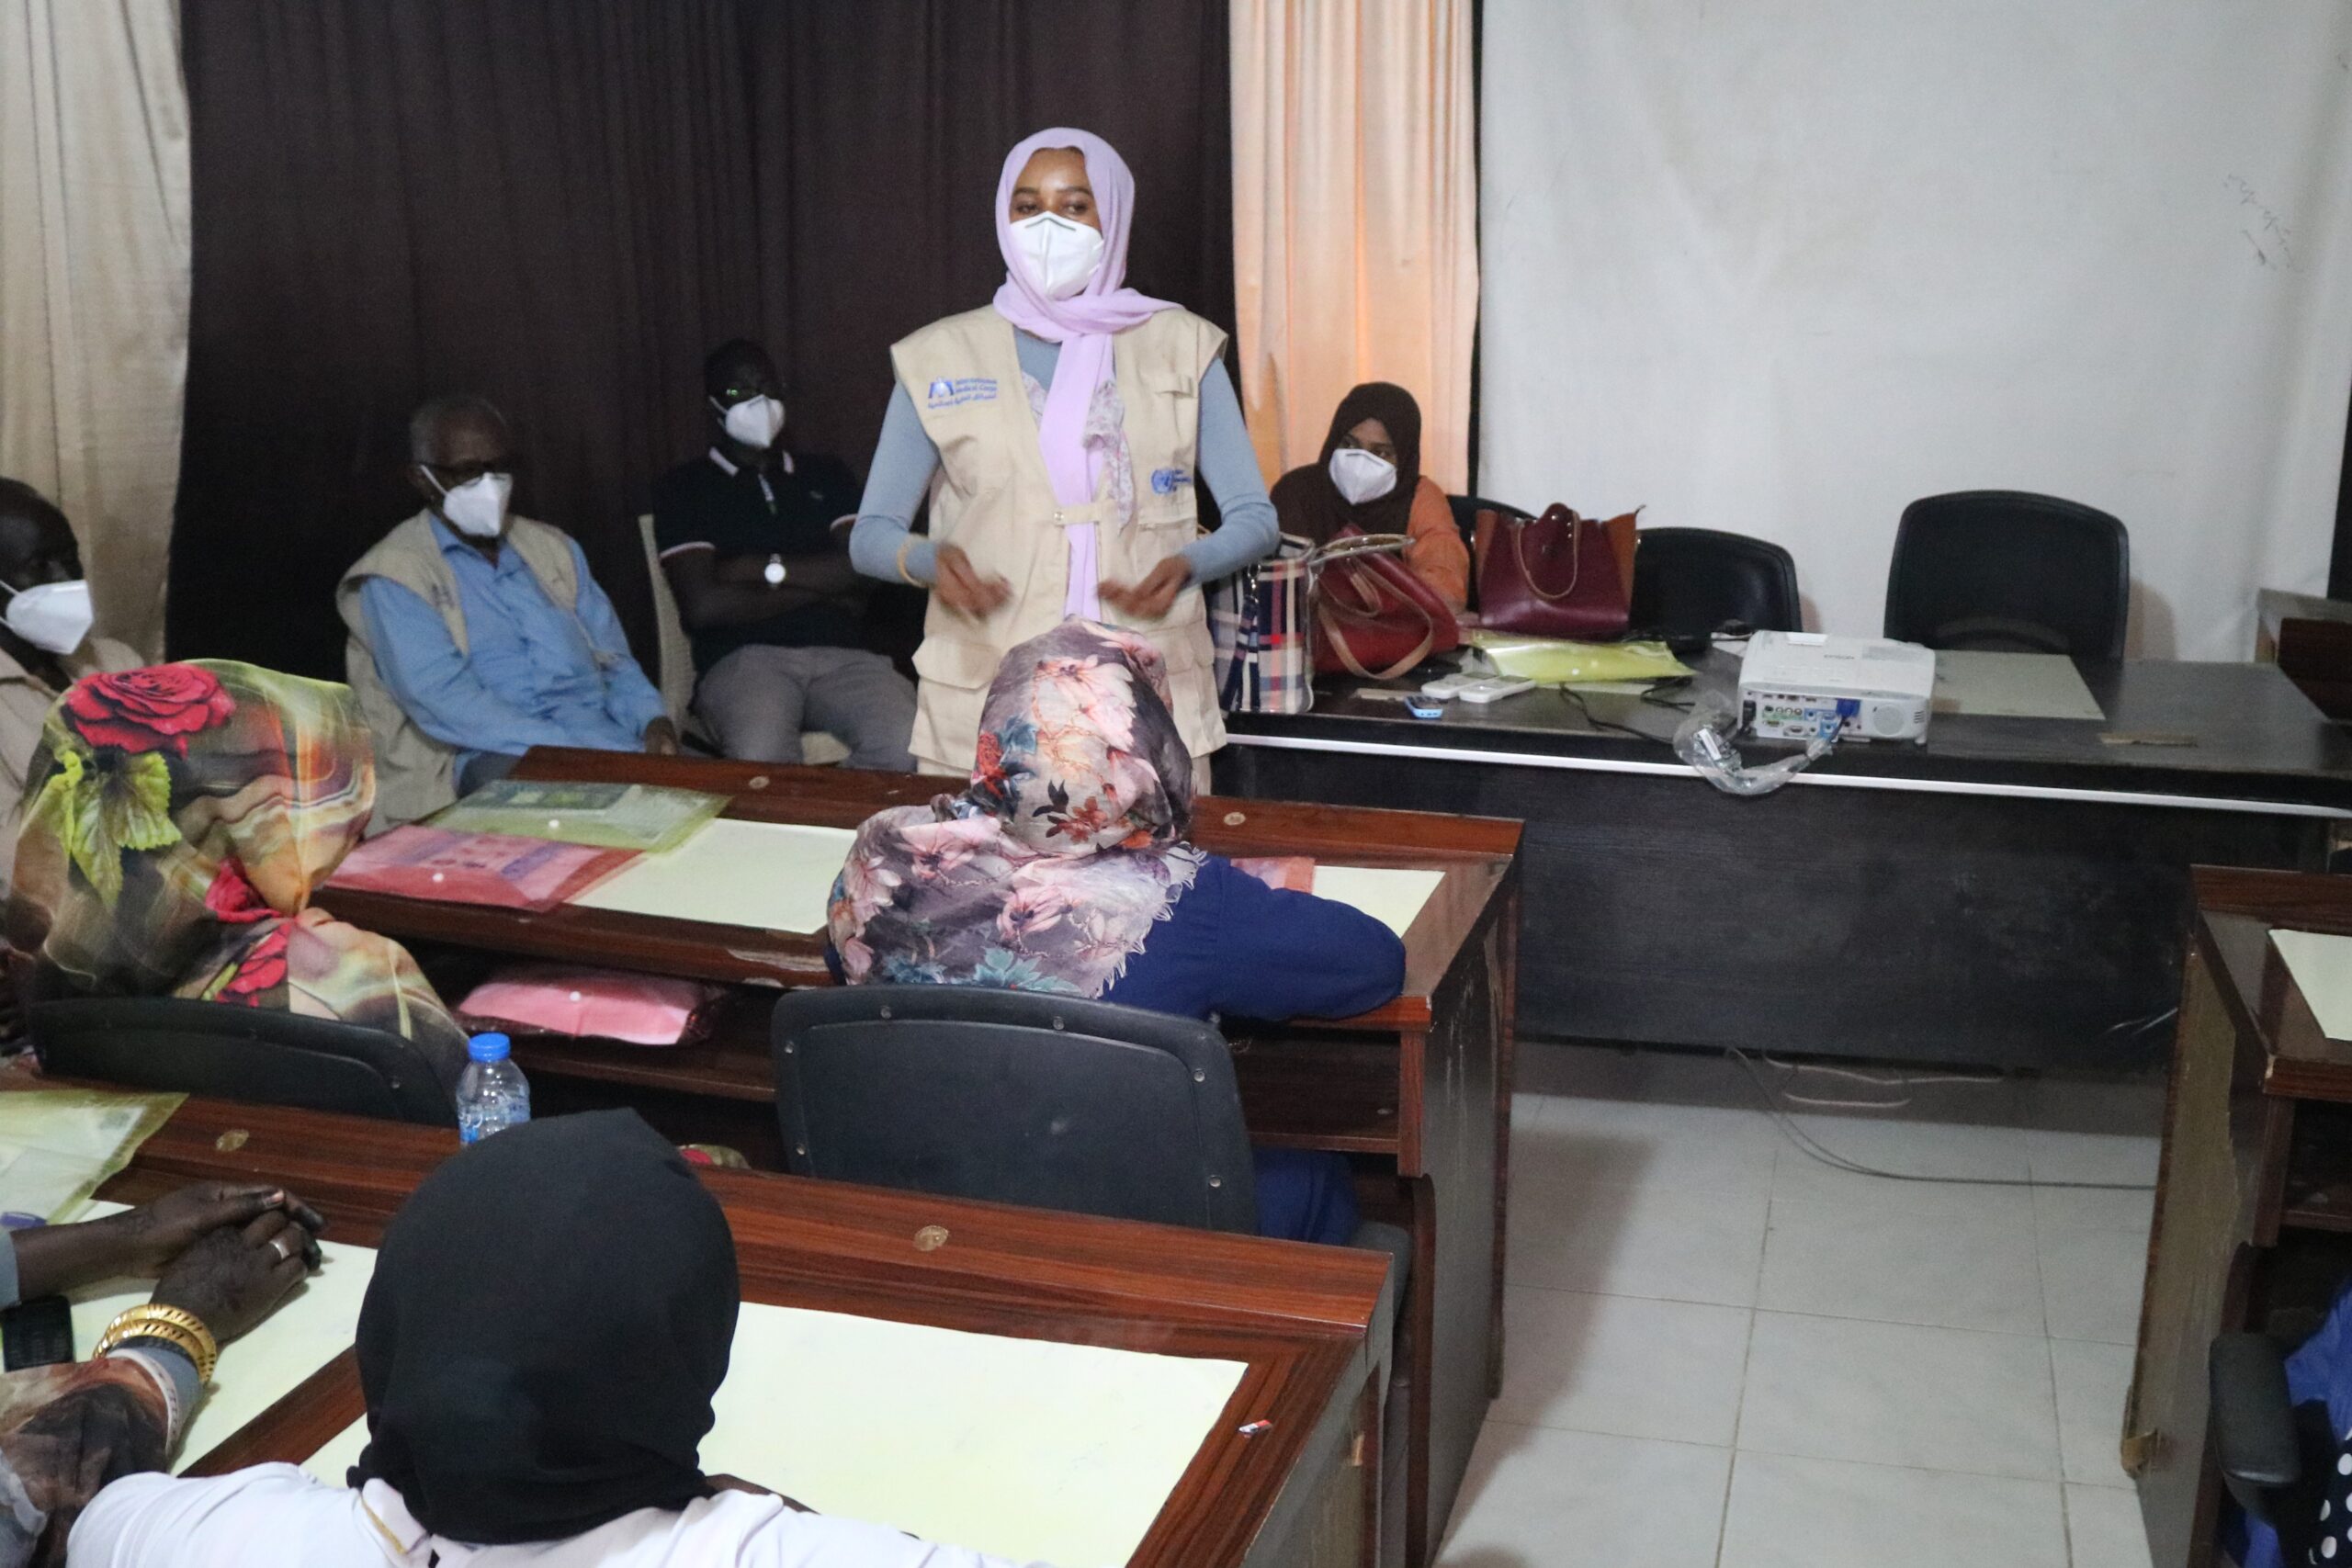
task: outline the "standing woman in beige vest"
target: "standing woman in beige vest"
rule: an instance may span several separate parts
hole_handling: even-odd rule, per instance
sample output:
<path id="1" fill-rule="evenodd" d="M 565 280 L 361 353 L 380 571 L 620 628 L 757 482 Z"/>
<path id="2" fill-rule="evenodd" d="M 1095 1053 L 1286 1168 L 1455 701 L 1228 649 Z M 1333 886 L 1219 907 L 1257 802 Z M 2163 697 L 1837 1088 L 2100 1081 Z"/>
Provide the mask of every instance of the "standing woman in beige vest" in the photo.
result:
<path id="1" fill-rule="evenodd" d="M 893 346 L 895 386 L 851 544 L 853 561 L 867 575 L 930 588 L 912 750 L 925 772 L 963 774 L 973 767 L 981 705 L 1003 652 L 1074 615 L 1129 628 L 1158 647 L 1167 662 L 1176 722 L 1205 790 L 1209 755 L 1225 742 L 1202 589 L 1274 548 L 1276 525 L 1222 353 L 1227 334 L 1200 317 L 1124 287 L 1135 180 L 1117 152 L 1091 132 L 1057 127 L 1025 139 L 1005 159 L 994 216 L 1007 277 L 989 306 L 936 321 Z M 1216 492 L 1223 523 L 1205 537 L 1197 529 L 1201 484 Z M 910 534 L 911 517 L 929 494 L 929 536 Z"/>

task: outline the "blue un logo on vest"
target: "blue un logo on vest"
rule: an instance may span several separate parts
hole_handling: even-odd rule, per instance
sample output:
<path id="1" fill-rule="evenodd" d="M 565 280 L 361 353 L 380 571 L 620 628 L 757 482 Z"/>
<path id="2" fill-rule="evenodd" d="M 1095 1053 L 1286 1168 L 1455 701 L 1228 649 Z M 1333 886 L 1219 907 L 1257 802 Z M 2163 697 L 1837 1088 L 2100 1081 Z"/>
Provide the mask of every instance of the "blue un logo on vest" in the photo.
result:
<path id="1" fill-rule="evenodd" d="M 1192 483 L 1192 476 L 1187 469 L 1177 468 L 1163 468 L 1153 472 L 1150 477 L 1150 487 L 1154 493 L 1163 496 L 1171 495 L 1180 489 Z"/>
<path id="2" fill-rule="evenodd" d="M 992 400 L 997 397 L 998 382 L 992 378 L 943 378 L 930 381 L 927 390 L 927 404 L 933 410 L 954 407 L 974 402 Z"/>

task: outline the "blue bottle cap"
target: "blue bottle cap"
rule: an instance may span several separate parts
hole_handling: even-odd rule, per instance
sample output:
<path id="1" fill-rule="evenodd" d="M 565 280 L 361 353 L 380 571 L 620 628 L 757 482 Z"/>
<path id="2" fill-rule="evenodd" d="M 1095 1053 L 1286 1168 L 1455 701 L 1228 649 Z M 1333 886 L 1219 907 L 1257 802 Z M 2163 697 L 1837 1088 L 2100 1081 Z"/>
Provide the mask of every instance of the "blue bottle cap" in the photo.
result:
<path id="1" fill-rule="evenodd" d="M 493 1063 L 508 1059 L 511 1050 L 511 1041 L 504 1032 L 485 1032 L 472 1035 L 469 1042 L 469 1056 L 472 1061 L 480 1063 Z"/>

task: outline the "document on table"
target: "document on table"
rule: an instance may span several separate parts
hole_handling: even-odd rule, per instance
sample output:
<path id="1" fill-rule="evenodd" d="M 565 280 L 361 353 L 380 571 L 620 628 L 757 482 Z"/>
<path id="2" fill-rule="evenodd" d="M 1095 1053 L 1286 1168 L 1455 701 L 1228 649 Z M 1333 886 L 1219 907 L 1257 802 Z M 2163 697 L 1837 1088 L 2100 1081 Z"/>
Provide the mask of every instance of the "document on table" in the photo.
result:
<path id="1" fill-rule="evenodd" d="M 249 1334 L 222 1347 L 210 1391 L 198 1406 L 172 1465 L 175 1472 L 209 1452 L 354 1344 L 360 1306 L 376 1261 L 374 1249 L 322 1241 L 325 1262 L 268 1319 Z M 86 1359 L 105 1327 L 123 1310 L 150 1301 L 154 1283 L 144 1280 L 108 1281 L 74 1293 L 73 1300 L 74 1339 L 77 1354 Z M 100 1205 L 108 1213 L 120 1206 Z"/>
<path id="2" fill-rule="evenodd" d="M 1402 938 L 1444 877 L 1442 869 L 1350 867 L 1318 863 L 1314 868 L 1313 892 L 1317 896 L 1346 903 L 1377 919 Z"/>
<path id="3" fill-rule="evenodd" d="M 2071 659 L 2062 655 L 1968 650 L 1938 650 L 1931 708 L 1938 714 L 2080 720 L 2103 723 L 2106 716 Z"/>
<path id="4" fill-rule="evenodd" d="M 2352 1042 L 2352 937 L 2278 928 L 2271 931 L 2271 940 L 2324 1034 L 2332 1040 Z"/>
<path id="5" fill-rule="evenodd" d="M 856 834 L 851 829 L 718 818 L 706 823 L 675 850 L 642 855 L 617 874 L 571 901 L 577 907 L 809 934 L 824 930 L 829 895 Z"/>
<path id="6" fill-rule="evenodd" d="M 747 1303 L 741 1309 L 728 1381 L 717 1399 L 717 1425 L 700 1450 L 706 1472 L 730 1473 L 792 1496 L 819 1512 L 881 1522 L 931 1540 L 1075 1568 L 1126 1562 L 1217 1420 L 1247 1368 L 1241 1363 L 978 1334 L 831 1313 Z M 304 1468 L 338 1485 L 367 1439 L 359 1422 L 314 1454 Z"/>
<path id="7" fill-rule="evenodd" d="M 0 1094 L 0 1212 L 31 1215 L 54 1224 L 84 1218 L 91 1193 L 127 1165 L 141 1145 L 184 1100 L 185 1095 L 119 1093 L 103 1090 L 46 1089 Z"/>

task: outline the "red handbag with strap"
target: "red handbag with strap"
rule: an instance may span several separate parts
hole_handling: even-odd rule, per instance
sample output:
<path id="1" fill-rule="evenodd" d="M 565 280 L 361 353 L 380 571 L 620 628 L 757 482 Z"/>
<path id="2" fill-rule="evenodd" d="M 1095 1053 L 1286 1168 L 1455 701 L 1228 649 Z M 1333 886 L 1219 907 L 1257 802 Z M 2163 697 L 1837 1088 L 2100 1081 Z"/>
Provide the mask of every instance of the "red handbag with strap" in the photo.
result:
<path id="1" fill-rule="evenodd" d="M 1578 640 L 1608 640 L 1623 636 L 1629 620 L 1632 549 L 1636 513 L 1604 521 L 1583 517 L 1566 505 L 1555 503 L 1537 518 L 1482 513 L 1478 520 L 1478 607 L 1483 626 L 1530 636 Z"/>
<path id="2" fill-rule="evenodd" d="M 1430 656 L 1460 647 L 1460 628 L 1453 610 L 1397 558 L 1408 540 L 1405 536 L 1369 536 L 1352 527 L 1341 530 L 1323 550 L 1333 552 L 1320 563 L 1313 594 L 1316 643 L 1315 669 L 1320 674 L 1346 673 L 1371 680 L 1395 680 Z"/>

